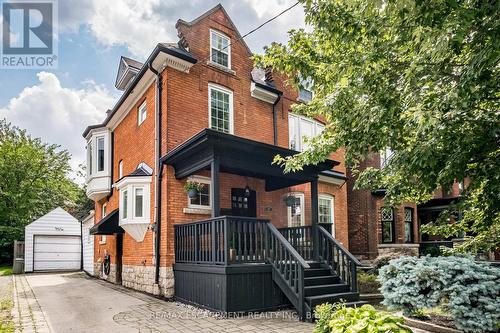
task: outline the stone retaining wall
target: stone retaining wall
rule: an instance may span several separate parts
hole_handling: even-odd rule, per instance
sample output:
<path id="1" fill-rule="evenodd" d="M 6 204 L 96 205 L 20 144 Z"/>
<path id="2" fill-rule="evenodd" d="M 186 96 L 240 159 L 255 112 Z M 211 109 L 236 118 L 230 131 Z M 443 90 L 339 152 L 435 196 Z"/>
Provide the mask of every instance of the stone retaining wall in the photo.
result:
<path id="1" fill-rule="evenodd" d="M 173 297 L 174 291 L 174 276 L 172 267 L 161 267 L 160 270 L 159 285 L 155 284 L 155 266 L 142 266 L 124 265 L 122 269 L 122 285 L 129 288 L 169 298 Z"/>

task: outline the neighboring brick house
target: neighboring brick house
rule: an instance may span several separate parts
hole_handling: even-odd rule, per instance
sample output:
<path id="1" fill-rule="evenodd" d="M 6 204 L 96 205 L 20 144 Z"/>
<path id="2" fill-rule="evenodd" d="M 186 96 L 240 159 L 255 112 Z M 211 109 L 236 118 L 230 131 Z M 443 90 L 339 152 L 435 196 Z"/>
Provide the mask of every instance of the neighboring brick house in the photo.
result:
<path id="1" fill-rule="evenodd" d="M 95 225 L 92 231 L 96 236 L 94 258 L 96 275 L 131 288 L 168 297 L 174 296 L 174 265 L 177 251 L 189 251 L 181 244 L 182 232 L 173 226 L 201 220 L 210 222 L 210 216 L 231 215 L 247 216 L 269 220 L 278 228 L 307 226 L 318 222 L 327 227 L 333 226 L 332 233 L 337 240 L 348 247 L 347 192 L 343 151 L 333 153 L 330 160 L 297 173 L 284 175 L 268 158 L 277 153 L 289 154 L 289 148 L 303 149 L 302 137 L 317 135 L 325 127 L 322 122 L 290 114 L 292 104 L 307 100 L 308 91 L 299 93 L 284 84 L 284 78 L 277 73 L 254 68 L 251 52 L 222 6 L 219 5 L 191 22 L 179 20 L 176 25 L 180 41 L 176 44 L 159 44 L 144 64 L 124 57 L 120 61 L 116 85 L 125 92 L 102 124 L 88 127 L 84 134 L 87 141 L 87 195 L 95 201 Z M 214 242 L 208 245 L 196 234 L 196 250 L 203 256 L 205 247 L 210 246 L 216 251 L 215 229 L 204 235 Z M 183 187 L 188 180 L 203 184 L 203 189 L 190 199 Z M 259 234 L 256 227 L 250 231 L 249 242 L 254 245 L 265 246 L 255 239 Z M 249 245 L 244 255 L 256 249 Z M 178 244 L 174 244 L 175 233 L 179 233 Z M 254 253 L 251 260 L 256 260 L 258 255 Z M 240 247 L 234 243 L 224 246 Z"/>
<path id="2" fill-rule="evenodd" d="M 397 252 L 416 255 L 427 246 L 435 247 L 441 245 L 452 246 L 451 239 L 445 240 L 440 237 L 421 234 L 420 226 L 435 220 L 448 205 L 459 198 L 463 183 L 456 182 L 448 191 L 436 190 L 433 199 L 426 203 L 418 206 L 411 202 L 405 203 L 397 207 L 384 207 L 384 189 L 374 191 L 353 189 L 356 179 L 348 169 L 347 189 L 348 193 L 349 239 L 349 250 L 361 259 L 370 260 L 374 259 L 378 256 L 392 252 Z M 388 151 L 380 154 L 372 154 L 359 165 L 361 170 L 371 167 L 380 168 L 390 157 L 392 152 Z"/>

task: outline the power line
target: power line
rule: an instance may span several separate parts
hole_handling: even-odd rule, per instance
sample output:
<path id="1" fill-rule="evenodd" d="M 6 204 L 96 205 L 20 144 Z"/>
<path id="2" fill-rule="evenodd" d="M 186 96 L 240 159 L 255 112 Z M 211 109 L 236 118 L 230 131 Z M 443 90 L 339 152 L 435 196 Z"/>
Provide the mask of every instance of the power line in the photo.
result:
<path id="1" fill-rule="evenodd" d="M 235 44 L 240 42 L 241 41 L 246 37 L 260 29 L 269 23 L 273 21 L 281 16 L 295 7 L 299 4 L 298 0 L 296 3 L 289 7 L 285 9 L 281 12 L 258 26 L 239 38 L 235 41 L 230 43 L 219 51 L 222 51 Z M 197 63 L 202 63 L 209 59 L 211 57 L 209 56 L 204 58 L 203 58 Z"/>

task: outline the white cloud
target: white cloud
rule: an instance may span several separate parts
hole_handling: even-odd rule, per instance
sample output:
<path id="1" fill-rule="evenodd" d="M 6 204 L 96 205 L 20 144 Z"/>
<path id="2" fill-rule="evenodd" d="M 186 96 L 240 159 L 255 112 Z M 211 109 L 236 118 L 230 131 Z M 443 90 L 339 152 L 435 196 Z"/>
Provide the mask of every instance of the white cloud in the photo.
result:
<path id="1" fill-rule="evenodd" d="M 61 32 L 75 32 L 84 25 L 102 46 L 125 46 L 133 56 L 143 60 L 147 57 L 158 42 L 174 42 L 178 40 L 175 24 L 179 18 L 189 21 L 197 17 L 221 2 L 242 34 L 247 32 L 294 4 L 296 0 L 244 0 L 240 1 L 228 0 L 187 0 L 183 1 L 173 0 L 143 0 L 139 2 L 134 0 L 116 0 L 112 1 L 92 0 L 87 1 L 75 0 L 60 2 Z M 274 41 L 282 42 L 286 41 L 286 32 L 292 28 L 304 27 L 304 15 L 302 7 L 299 5 L 294 8 L 247 38 L 247 43 L 254 52 L 260 52 L 264 46 Z"/>
<path id="2" fill-rule="evenodd" d="M 41 72 L 37 74 L 39 81 L 36 85 L 24 88 L 18 96 L 11 99 L 6 106 L 0 108 L 0 118 L 5 118 L 15 125 L 25 129 L 34 137 L 40 137 L 42 141 L 61 145 L 62 149 L 67 149 L 73 156 L 71 164 L 74 170 L 85 160 L 85 144 L 81 134 L 88 125 L 102 122 L 106 110 L 112 106 L 115 99 L 105 88 L 92 81 L 83 82 L 83 89 L 71 89 L 63 87 L 55 73 Z"/>

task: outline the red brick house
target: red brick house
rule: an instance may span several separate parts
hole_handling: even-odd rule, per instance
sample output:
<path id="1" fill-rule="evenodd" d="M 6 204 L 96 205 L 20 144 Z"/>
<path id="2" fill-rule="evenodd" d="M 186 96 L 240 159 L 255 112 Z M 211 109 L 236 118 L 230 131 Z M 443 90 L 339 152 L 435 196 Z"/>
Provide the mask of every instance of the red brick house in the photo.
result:
<path id="1" fill-rule="evenodd" d="M 250 50 L 222 6 L 218 5 L 191 22 L 179 20 L 176 25 L 179 43 L 159 43 L 144 64 L 122 56 L 115 85 L 124 93 L 102 124 L 89 126 L 83 134 L 87 142 L 87 195 L 95 201 L 95 224 L 90 233 L 95 234 L 94 273 L 100 277 L 131 288 L 221 311 L 248 311 L 272 309 L 292 302 L 303 318 L 319 302 L 343 299 L 353 303 L 359 299 L 356 290 L 356 266 L 360 263 L 345 249 L 349 246 L 347 210 L 347 191 L 343 151 L 336 152 L 324 163 L 304 167 L 300 172 L 286 174 L 271 162 L 276 154 L 288 156 L 306 147 L 301 137 L 317 135 L 325 127 L 321 121 L 292 115 L 290 111 L 292 103 L 307 102 L 309 91 L 298 92 L 285 85 L 281 74 L 254 68 Z M 199 186 L 192 196 L 188 196 L 184 187 L 188 181 Z"/>
<path id="2" fill-rule="evenodd" d="M 399 252 L 417 255 L 427 247 L 452 246 L 452 239 L 444 239 L 440 237 L 421 234 L 420 229 L 422 225 L 435 220 L 443 210 L 447 208 L 450 203 L 459 199 L 464 184 L 456 182 L 447 192 L 440 189 L 436 191 L 433 199 L 426 203 L 418 206 L 411 202 L 405 203 L 397 207 L 384 207 L 384 190 L 371 191 L 354 189 L 355 177 L 348 171 L 347 190 L 348 194 L 349 244 L 349 250 L 359 258 L 369 260 L 375 259 L 377 256 L 393 252 Z M 370 167 L 381 168 L 390 157 L 391 151 L 379 154 L 373 154 L 360 165 L 361 170 Z"/>

